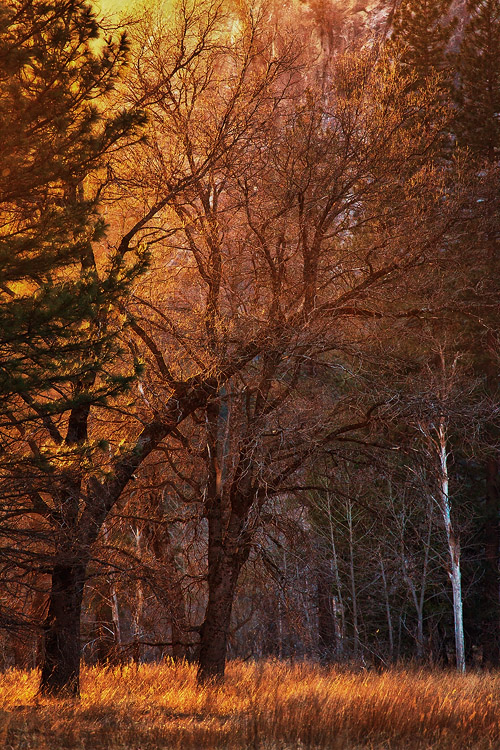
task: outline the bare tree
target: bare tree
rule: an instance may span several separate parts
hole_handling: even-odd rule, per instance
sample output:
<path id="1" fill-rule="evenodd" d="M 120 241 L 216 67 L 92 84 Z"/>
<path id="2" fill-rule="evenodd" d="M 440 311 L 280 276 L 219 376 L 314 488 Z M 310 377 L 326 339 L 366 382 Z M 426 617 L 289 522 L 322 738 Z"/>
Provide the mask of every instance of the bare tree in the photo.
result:
<path id="1" fill-rule="evenodd" d="M 55 532 L 47 561 L 53 578 L 41 688 L 78 690 L 79 620 L 84 581 L 101 528 L 130 481 L 153 452 L 163 450 L 169 469 L 196 493 L 207 528 L 207 604 L 200 630 L 200 679 L 223 676 L 229 626 L 236 585 L 267 501 L 287 491 L 287 483 L 313 461 L 317 448 L 366 429 L 375 408 L 332 386 L 331 373 L 348 371 L 353 379 L 364 341 L 382 317 L 411 314 L 398 286 L 413 287 L 454 218 L 451 200 L 443 209 L 443 179 L 435 162 L 435 148 L 446 116 L 433 83 L 419 91 L 383 55 L 367 52 L 340 57 L 331 68 L 329 91 L 322 89 L 323 72 L 301 82 L 291 44 L 269 34 L 264 15 L 249 7 L 237 14 L 220 3 L 184 1 L 169 19 L 153 13 L 137 26 L 132 76 L 124 83 L 123 96 L 149 113 L 148 139 L 110 162 L 105 176 L 114 256 L 122 262 L 145 242 L 152 252 L 150 275 L 136 285 L 132 298 L 119 304 L 133 334 L 123 334 L 130 351 L 147 363 L 135 395 L 118 403 L 112 422 L 107 411 L 80 406 L 58 424 L 49 419 L 40 428 L 40 441 L 57 441 L 65 429 L 83 446 L 88 436 L 102 439 L 102 452 L 89 455 L 75 466 L 70 505 L 46 482 L 47 501 L 28 507 L 42 518 L 44 534 Z M 178 459 L 181 447 L 200 475 L 193 483 Z M 102 247 L 94 263 L 105 262 L 106 248 Z M 88 390 L 83 382 L 80 397 L 84 405 Z"/>
<path id="2" fill-rule="evenodd" d="M 425 449 L 433 466 L 435 493 L 434 497 L 441 514 L 446 535 L 449 557 L 449 576 L 452 587 L 456 661 L 458 672 L 465 672 L 465 651 L 462 590 L 460 558 L 460 543 L 457 530 L 452 520 L 449 487 L 449 471 L 448 467 L 449 451 L 449 423 L 450 399 L 455 383 L 455 376 L 457 364 L 456 356 L 448 367 L 445 353 L 441 347 L 438 352 L 438 370 L 435 395 L 437 410 L 433 410 L 429 420 L 418 420 L 417 427 L 424 439 Z"/>
<path id="3" fill-rule="evenodd" d="M 286 481 L 313 459 L 317 447 L 368 424 L 370 407 L 359 407 L 339 391 L 333 399 L 329 373 L 353 366 L 370 325 L 386 315 L 408 314 L 398 298 L 397 280 L 421 268 L 453 218 L 439 202 L 443 182 L 431 164 L 442 112 L 433 88 L 415 93 L 409 80 L 398 78 L 389 61 L 369 53 L 340 57 L 331 70 L 332 88 L 327 92 L 311 81 L 305 87 L 284 57 L 279 65 L 269 54 L 268 36 L 251 13 L 229 63 L 223 61 L 220 42 L 204 66 L 198 63 L 190 80 L 197 84 L 178 100 L 176 88 L 160 87 L 161 77 L 172 48 L 162 49 L 162 34 L 155 42 L 156 26 L 142 32 L 155 52 L 152 62 L 141 52 L 132 91 L 137 102 L 154 90 L 155 126 L 147 146 L 156 156 L 150 174 L 145 158 L 137 196 L 154 198 L 165 177 L 164 165 L 174 161 L 187 188 L 177 192 L 150 231 L 149 240 L 156 243 L 154 263 L 174 268 L 172 275 L 138 287 L 129 311 L 137 339 L 132 345 L 145 352 L 151 367 L 142 387 L 145 402 L 161 416 L 166 393 L 188 372 L 213 372 L 215 385 L 206 406 L 199 402 L 195 432 L 173 431 L 168 444 L 174 471 L 185 485 L 187 478 L 179 443 L 196 463 L 192 502 L 201 502 L 208 527 L 208 603 L 201 629 L 200 678 L 223 675 L 232 604 L 239 574 L 249 555 L 253 534 L 266 501 L 286 489 Z M 206 153 L 212 153 L 221 113 L 229 101 L 233 132 L 240 134 L 237 146 L 201 169 Z M 234 361 L 234 352 L 246 352 L 236 368 L 228 373 L 226 363 Z M 168 139 L 170 133 L 177 134 L 172 151 Z"/>

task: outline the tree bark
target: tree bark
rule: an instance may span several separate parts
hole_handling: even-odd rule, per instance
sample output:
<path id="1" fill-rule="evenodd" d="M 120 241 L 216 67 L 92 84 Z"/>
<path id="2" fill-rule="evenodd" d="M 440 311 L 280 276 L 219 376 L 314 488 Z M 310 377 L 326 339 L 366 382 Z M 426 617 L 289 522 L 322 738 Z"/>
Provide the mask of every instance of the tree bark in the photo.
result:
<path id="1" fill-rule="evenodd" d="M 359 655 L 360 647 L 358 609 L 354 555 L 354 535 L 352 511 L 352 504 L 349 499 L 347 502 L 347 514 L 349 538 L 349 561 L 350 581 L 353 625 L 353 657 L 356 662 Z"/>
<path id="2" fill-rule="evenodd" d="M 221 681 L 224 676 L 226 661 L 228 639 L 233 601 L 240 571 L 248 555 L 242 556 L 238 554 L 228 555 L 223 552 L 219 562 L 214 571 L 209 571 L 209 594 L 204 621 L 200 630 L 200 647 L 198 661 L 198 682 L 203 683 L 211 680 Z"/>
<path id="3" fill-rule="evenodd" d="M 198 681 L 202 683 L 212 680 L 220 681 L 224 678 L 231 613 L 239 574 L 249 555 L 249 540 L 244 528 L 251 507 L 256 495 L 251 481 L 252 471 L 245 449 L 240 452 L 238 465 L 228 495 L 223 497 L 221 467 L 218 454 L 219 405 L 210 403 L 207 412 L 207 450 L 206 454 L 208 474 L 206 512 L 208 523 L 208 548 L 207 552 L 208 574 L 208 598 L 204 621 L 200 629 L 200 645 L 198 659 Z"/>
<path id="4" fill-rule="evenodd" d="M 463 607 L 461 585 L 460 554 L 460 543 L 452 528 L 449 495 L 449 483 L 446 442 L 446 432 L 443 418 L 441 418 L 438 431 L 440 475 L 439 479 L 440 487 L 440 502 L 445 528 L 450 558 L 450 567 L 449 574 L 452 585 L 455 641 L 456 659 L 456 665 L 459 672 L 464 673 L 466 669 L 463 618 Z"/>
<path id="5" fill-rule="evenodd" d="M 331 510 L 330 496 L 328 496 L 328 505 L 329 537 L 331 550 L 331 572 L 335 582 L 336 593 L 332 597 L 331 605 L 335 623 L 336 637 L 336 657 L 339 661 L 343 661 L 344 655 L 345 623 L 345 609 L 342 594 L 342 588 L 340 579 L 338 562 L 335 539 L 334 527 Z"/>
<path id="6" fill-rule="evenodd" d="M 48 613 L 44 627 L 44 649 L 41 674 L 40 691 L 41 695 L 78 697 L 80 690 L 79 672 L 80 658 L 80 619 L 87 560 L 75 562 L 57 562 L 53 569 Z"/>

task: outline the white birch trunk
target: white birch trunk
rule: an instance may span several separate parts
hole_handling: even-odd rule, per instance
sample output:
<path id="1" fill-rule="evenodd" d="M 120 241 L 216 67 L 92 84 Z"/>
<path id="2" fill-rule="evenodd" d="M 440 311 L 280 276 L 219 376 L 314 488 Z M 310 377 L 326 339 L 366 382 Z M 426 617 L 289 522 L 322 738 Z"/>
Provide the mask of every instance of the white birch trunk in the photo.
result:
<path id="1" fill-rule="evenodd" d="M 460 553 L 460 543 L 454 532 L 452 524 L 449 497 L 449 479 L 447 462 L 446 433 L 444 418 L 440 418 L 438 437 L 439 461 L 440 475 L 439 480 L 440 504 L 444 522 L 450 558 L 450 569 L 449 574 L 452 586 L 456 658 L 457 670 L 463 674 L 466 670 L 463 620 L 463 608 L 461 586 Z"/>

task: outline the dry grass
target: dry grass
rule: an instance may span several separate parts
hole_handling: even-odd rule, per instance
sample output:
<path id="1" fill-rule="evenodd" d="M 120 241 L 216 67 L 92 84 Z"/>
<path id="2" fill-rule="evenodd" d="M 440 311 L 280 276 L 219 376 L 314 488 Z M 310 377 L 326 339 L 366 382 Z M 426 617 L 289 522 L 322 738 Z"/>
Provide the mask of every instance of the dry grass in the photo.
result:
<path id="1" fill-rule="evenodd" d="M 322 669 L 308 664 L 290 665 L 267 662 L 258 664 L 229 664 L 225 686 L 218 688 L 211 686 L 201 689 L 196 686 L 194 667 L 185 664 L 133 665 L 115 669 L 83 669 L 81 702 L 36 699 L 38 674 L 31 672 L 10 671 L 0 676 L 0 745 L 17 750 L 75 748 L 82 750 L 157 750 L 161 748 L 282 750 L 322 748 L 358 750 L 407 749 L 500 750 L 500 674 L 472 674 L 464 677 L 452 674 L 396 670 L 384 673 L 354 673 Z"/>

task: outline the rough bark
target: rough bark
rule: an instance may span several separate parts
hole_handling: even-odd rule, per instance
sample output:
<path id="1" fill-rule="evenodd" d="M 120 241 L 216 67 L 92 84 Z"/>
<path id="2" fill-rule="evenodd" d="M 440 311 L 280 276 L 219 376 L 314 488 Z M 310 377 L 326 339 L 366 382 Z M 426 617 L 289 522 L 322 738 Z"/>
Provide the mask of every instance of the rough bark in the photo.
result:
<path id="1" fill-rule="evenodd" d="M 212 680 L 221 681 L 224 676 L 226 661 L 228 637 L 229 633 L 232 608 L 238 577 L 244 561 L 238 556 L 228 556 L 223 554 L 217 566 L 209 575 L 209 594 L 204 621 L 200 630 L 200 647 L 198 661 L 198 681 L 202 683 Z"/>
<path id="2" fill-rule="evenodd" d="M 198 659 L 198 679 L 200 683 L 212 680 L 221 681 L 224 675 L 232 608 L 239 574 L 248 557 L 250 549 L 248 533 L 245 528 L 248 515 L 257 494 L 252 482 L 253 466 L 246 449 L 242 446 L 236 471 L 227 493 L 223 493 L 218 437 L 219 417 L 219 404 L 211 403 L 207 409 L 207 443 L 206 458 L 208 474 L 206 508 L 206 515 L 208 522 L 208 548 L 207 552 L 208 572 L 208 599 L 203 623 L 200 629 L 200 643 Z"/>
<path id="3" fill-rule="evenodd" d="M 45 623 L 44 651 L 41 674 L 40 691 L 42 695 L 66 695 L 70 697 L 78 697 L 80 688 L 79 677 L 80 651 L 80 618 L 86 567 L 86 561 L 79 562 L 60 562 L 55 565 L 53 571 L 48 613 Z"/>

